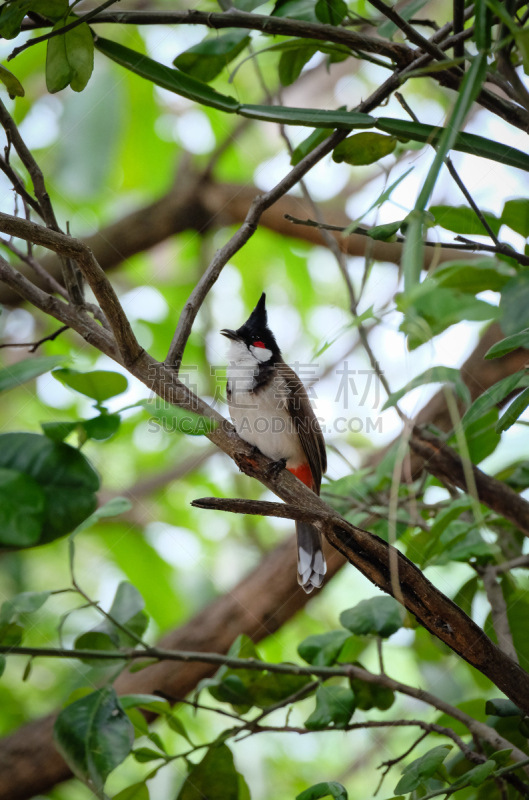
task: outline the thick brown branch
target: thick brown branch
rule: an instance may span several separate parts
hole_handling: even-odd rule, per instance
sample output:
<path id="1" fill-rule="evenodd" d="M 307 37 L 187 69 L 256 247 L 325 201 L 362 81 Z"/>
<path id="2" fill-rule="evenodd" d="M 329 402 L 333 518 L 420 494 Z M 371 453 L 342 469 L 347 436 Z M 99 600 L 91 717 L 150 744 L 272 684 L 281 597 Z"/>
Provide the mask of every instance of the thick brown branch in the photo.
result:
<path id="1" fill-rule="evenodd" d="M 468 492 L 468 489 L 461 458 L 453 449 L 431 434 L 415 427 L 410 442 L 410 446 L 423 460 L 424 469 L 451 485 Z M 489 508 L 507 519 L 525 535 L 529 537 L 529 502 L 519 495 L 503 482 L 496 479 L 484 473 L 477 466 L 471 465 L 479 500 Z"/>
<path id="2" fill-rule="evenodd" d="M 342 520 L 333 509 L 324 505 L 320 499 L 304 509 L 297 506 L 241 500 L 220 501 L 216 498 L 205 498 L 193 503 L 202 507 L 218 508 L 234 512 L 256 514 L 261 508 L 263 514 L 305 520 L 312 512 L 314 520 L 321 522 L 322 530 L 329 541 L 355 566 L 378 587 L 393 595 L 390 571 L 390 553 L 392 549 L 397 564 L 400 591 L 407 610 L 414 614 L 420 623 L 462 657 L 486 675 L 513 700 L 511 692 L 515 692 L 519 700 L 525 702 L 525 708 L 529 710 L 529 700 L 518 691 L 517 682 L 523 680 L 525 691 L 529 691 L 529 676 L 501 651 L 467 615 L 437 589 L 409 559 L 377 537 Z M 281 496 L 285 495 L 275 487 L 275 491 Z"/>
<path id="3" fill-rule="evenodd" d="M 108 279 L 94 257 L 89 247 L 81 241 L 27 220 L 0 213 L 0 231 L 45 247 L 67 258 L 76 261 L 97 299 L 106 318 L 110 324 L 125 366 L 131 365 L 141 354 L 143 350 L 138 343 L 117 296 Z"/>

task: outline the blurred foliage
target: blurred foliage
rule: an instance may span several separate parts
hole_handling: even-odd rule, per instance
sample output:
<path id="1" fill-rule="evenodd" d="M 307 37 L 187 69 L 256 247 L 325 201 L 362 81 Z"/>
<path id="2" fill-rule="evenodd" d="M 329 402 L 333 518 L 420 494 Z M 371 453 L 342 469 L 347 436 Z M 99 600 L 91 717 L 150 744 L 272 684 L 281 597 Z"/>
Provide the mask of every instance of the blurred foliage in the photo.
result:
<path id="1" fill-rule="evenodd" d="M 327 250 L 260 228 L 246 246 L 233 256 L 201 309 L 184 354 L 183 380 L 224 411 L 224 349 L 217 330 L 243 320 L 264 288 L 269 292 L 271 324 L 288 359 L 312 388 L 312 399 L 325 421 L 330 464 L 322 496 L 350 521 L 399 546 L 443 591 L 496 638 L 481 570 L 524 553 L 522 537 L 511 523 L 464 495 L 454 497 L 432 476 L 399 485 L 401 452 L 391 447 L 375 467 L 361 466 L 365 451 L 388 444 L 400 430 L 395 405 L 410 413 L 423 387 L 440 383 L 459 397 L 464 439 L 446 437 L 450 444 L 521 493 L 529 488 L 526 427 L 529 392 L 525 369 L 498 382 L 472 403 L 459 370 L 466 346 L 482 327 L 498 320 L 507 338 L 489 350 L 490 360 L 529 343 L 529 202 L 524 194 L 529 161 L 523 141 L 496 117 L 496 129 L 472 103 L 486 79 L 500 70 L 498 55 L 507 40 L 512 68 L 527 75 L 528 51 L 523 3 L 514 16 L 506 5 L 478 0 L 461 91 L 453 94 L 421 73 L 405 85 L 406 97 L 423 122 L 409 119 L 394 99 L 368 116 L 355 111 L 356 104 L 384 82 L 390 64 L 336 42 L 263 34 L 233 27 L 220 33 L 198 26 L 81 25 L 23 52 L 0 71 L 3 99 L 42 168 L 57 216 L 77 236 L 88 235 L 170 190 L 183 163 L 201 171 L 215 152 L 214 180 L 269 188 L 335 129 L 367 129 L 344 138 L 309 185 L 316 199 L 347 200 L 351 232 L 364 222 L 372 239 L 393 242 L 406 238 L 403 286 L 393 265 L 353 258 L 347 263 L 358 303 L 352 320 L 340 271 Z M 420 718 L 452 729 L 471 749 L 475 745 L 465 726 L 448 714 L 420 709 L 387 686 L 344 676 L 314 683 L 308 676 L 268 671 L 265 663 L 359 666 L 429 690 L 492 728 L 526 754 L 529 722 L 487 679 L 423 629 L 348 567 L 305 609 L 257 648 L 243 636 L 234 641 L 230 656 L 263 660 L 263 669 L 223 668 L 199 686 L 192 702 L 172 710 L 166 700 L 153 696 L 116 696 L 111 684 L 124 659 L 109 668 L 103 657 L 118 648 L 151 643 L 234 586 L 293 526 L 283 520 L 215 515 L 189 506 L 200 495 L 265 498 L 261 485 L 242 476 L 221 453 L 211 453 L 204 435 L 210 428 L 198 419 L 152 404 L 141 384 L 67 330 L 31 355 L 19 348 L 2 349 L 0 464 L 0 642 L 4 645 L 77 647 L 90 652 L 77 662 L 0 656 L 0 734 L 63 706 L 54 730 L 57 746 L 78 778 L 49 792 L 49 800 L 86 800 L 104 791 L 116 798 L 309 800 L 373 796 L 381 756 L 396 760 L 391 787 L 416 799 L 444 789 L 465 800 L 521 796 L 513 785 L 498 782 L 511 754 L 485 745 L 483 763 L 476 765 L 431 734 L 424 743 L 410 727 L 329 732 L 369 720 Z M 141 343 L 155 358 L 164 359 L 181 310 L 213 254 L 235 231 L 222 221 L 203 234 L 188 230 L 123 263 L 111 278 Z M 278 0 L 276 4 L 234 0 L 236 10 L 353 29 L 372 19 L 379 35 L 399 45 L 404 36 L 365 0 Z M 77 10 L 63 0 L 8 0 L 0 8 L 2 58 L 28 39 L 19 29 L 27 13 L 45 15 L 57 32 L 74 21 Z M 443 262 L 421 282 L 422 238 L 428 229 L 443 243 L 460 234 L 491 246 L 486 227 L 506 245 L 493 256 Z M 500 587 L 519 663 L 527 669 L 527 579 L 518 572 L 501 577 Z M 8 345 L 36 341 L 57 331 L 56 321 L 23 308 L 1 310 L 0 332 Z M 462 172 L 498 170 L 479 199 L 480 215 L 445 180 L 443 161 L 452 148 Z M 442 24 L 452 16 L 452 2 L 413 0 L 398 10 L 428 36 L 428 16 Z M 386 400 L 356 331 L 372 324 L 377 354 L 392 391 Z M 271 722 L 298 728 L 300 733 L 271 732 L 234 743 L 236 733 L 251 734 L 254 717 L 281 703 Z M 2 211 L 14 212 L 9 183 L 2 174 Z M 227 711 L 234 719 L 192 709 L 193 702 Z M 281 122 L 291 145 L 291 156 L 270 121 Z M 219 12 L 218 4 L 204 0 L 201 10 Z M 159 715 L 149 727 L 140 709 Z M 15 264 L 14 255 L 1 243 L 3 257 Z M 468 119 L 480 133 L 461 131 Z"/>

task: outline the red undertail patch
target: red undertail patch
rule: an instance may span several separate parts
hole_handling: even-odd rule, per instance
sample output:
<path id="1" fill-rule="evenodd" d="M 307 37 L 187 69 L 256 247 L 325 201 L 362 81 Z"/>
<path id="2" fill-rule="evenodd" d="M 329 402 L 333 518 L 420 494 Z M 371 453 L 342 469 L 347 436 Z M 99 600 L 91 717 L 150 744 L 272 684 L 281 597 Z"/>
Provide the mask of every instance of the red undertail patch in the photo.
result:
<path id="1" fill-rule="evenodd" d="M 313 488 L 313 479 L 309 464 L 305 463 L 297 467 L 289 468 L 287 469 L 307 486 L 311 489 Z"/>

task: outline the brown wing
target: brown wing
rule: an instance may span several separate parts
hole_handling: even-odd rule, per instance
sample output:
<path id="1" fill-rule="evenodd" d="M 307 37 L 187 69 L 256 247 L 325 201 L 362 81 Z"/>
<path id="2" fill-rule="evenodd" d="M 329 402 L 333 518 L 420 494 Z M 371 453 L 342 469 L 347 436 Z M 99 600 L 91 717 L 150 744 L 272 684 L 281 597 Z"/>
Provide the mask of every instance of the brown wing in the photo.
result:
<path id="1" fill-rule="evenodd" d="M 322 476 L 327 468 L 327 461 L 324 437 L 305 388 L 297 375 L 284 361 L 276 364 L 278 372 L 287 383 L 288 395 L 286 407 L 294 423 L 295 429 L 298 434 L 302 447 L 308 461 L 316 487 L 316 491 L 319 495 Z"/>

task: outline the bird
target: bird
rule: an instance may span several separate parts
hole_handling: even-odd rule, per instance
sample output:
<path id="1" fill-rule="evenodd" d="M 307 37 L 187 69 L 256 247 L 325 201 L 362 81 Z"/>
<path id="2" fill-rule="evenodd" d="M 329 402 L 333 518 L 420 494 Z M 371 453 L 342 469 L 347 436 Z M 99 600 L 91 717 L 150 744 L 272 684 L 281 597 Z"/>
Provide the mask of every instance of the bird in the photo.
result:
<path id="1" fill-rule="evenodd" d="M 276 469 L 286 468 L 314 492 L 319 495 L 322 477 L 327 467 L 325 442 L 322 431 L 302 382 L 294 370 L 285 363 L 275 337 L 268 325 L 265 292 L 245 323 L 236 330 L 224 329 L 220 333 L 229 339 L 226 395 L 231 418 L 239 436 L 273 461 L 272 467 Z M 322 547 L 322 536 L 317 526 L 306 522 L 296 522 L 298 582 L 307 594 L 321 586 L 327 569 Z"/>

